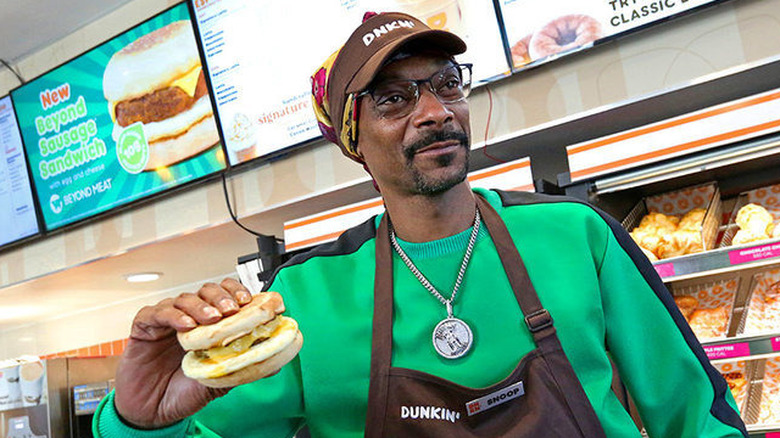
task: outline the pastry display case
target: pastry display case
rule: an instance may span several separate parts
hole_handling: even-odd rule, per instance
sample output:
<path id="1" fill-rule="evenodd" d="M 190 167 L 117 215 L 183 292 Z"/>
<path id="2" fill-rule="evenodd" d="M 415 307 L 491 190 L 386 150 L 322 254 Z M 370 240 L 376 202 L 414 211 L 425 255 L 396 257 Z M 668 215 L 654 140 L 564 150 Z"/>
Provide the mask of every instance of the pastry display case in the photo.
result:
<path id="1" fill-rule="evenodd" d="M 729 335 L 735 300 L 739 283 L 739 278 L 727 278 L 719 281 L 700 283 L 685 287 L 677 287 L 673 286 L 672 290 L 676 303 L 698 339 L 703 342 L 724 339 Z"/>
<path id="2" fill-rule="evenodd" d="M 776 119 L 780 102 L 780 61 L 765 65 L 775 73 L 767 75 L 756 70 L 735 74 L 730 84 L 744 95 L 725 98 L 713 106 L 702 105 L 693 111 L 677 113 L 645 125 L 632 124 L 631 114 L 669 113 L 672 94 L 651 99 L 633 108 L 615 109 L 587 121 L 596 126 L 591 132 L 608 131 L 603 135 L 567 143 L 568 171 L 557 175 L 558 187 L 566 194 L 592 203 L 618 220 L 645 254 L 672 294 L 677 305 L 711 361 L 727 381 L 752 438 L 780 437 L 780 171 L 780 120 L 767 124 L 756 121 L 757 113 Z M 704 91 L 687 95 L 691 102 L 725 95 L 726 77 L 685 89 Z M 609 130 L 607 121 L 620 128 Z"/>
<path id="3" fill-rule="evenodd" d="M 736 401 L 742 417 L 747 425 L 752 437 L 773 437 L 780 428 L 780 354 L 769 356 L 736 360 L 720 360 L 713 363 L 716 368 L 725 378 Z"/>
<path id="4" fill-rule="evenodd" d="M 704 252 L 714 247 L 721 215 L 721 203 L 720 194 L 716 183 L 709 183 L 700 186 L 685 188 L 642 198 L 621 223 L 651 261 Z"/>
<path id="5" fill-rule="evenodd" d="M 650 260 L 674 297 L 675 302 L 714 365 L 726 380 L 752 437 L 771 437 L 780 432 L 780 233 L 780 191 L 780 174 L 775 163 L 767 162 L 768 170 L 762 168 L 760 161 L 748 159 L 729 166 L 679 178 L 672 178 L 609 193 L 598 193 L 589 200 L 622 220 L 622 224 Z M 661 246 L 677 243 L 673 236 L 686 214 L 697 209 L 703 220 L 692 228 L 700 233 L 688 251 L 677 248 L 665 249 Z M 656 236 L 650 236 L 647 230 L 657 232 Z"/>
<path id="6" fill-rule="evenodd" d="M 741 415 L 747 412 L 747 407 L 748 395 L 752 386 L 752 382 L 751 377 L 754 373 L 754 369 L 757 364 L 753 361 L 738 360 L 736 361 L 727 361 L 713 364 L 719 373 L 724 377 L 735 400 Z"/>

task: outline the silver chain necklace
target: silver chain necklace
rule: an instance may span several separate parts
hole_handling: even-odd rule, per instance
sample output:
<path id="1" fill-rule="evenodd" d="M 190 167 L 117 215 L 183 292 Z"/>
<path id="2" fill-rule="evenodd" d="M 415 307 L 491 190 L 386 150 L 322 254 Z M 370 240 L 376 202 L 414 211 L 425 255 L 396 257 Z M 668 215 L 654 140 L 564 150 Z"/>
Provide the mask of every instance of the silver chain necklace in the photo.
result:
<path id="1" fill-rule="evenodd" d="M 457 295 L 472 253 L 480 227 L 481 217 L 477 207 L 471 234 L 450 298 L 446 299 L 429 281 L 414 264 L 398 243 L 394 229 L 390 223 L 390 239 L 394 249 L 412 273 L 427 290 L 446 307 L 447 317 L 438 323 L 432 332 L 432 343 L 438 354 L 447 359 L 454 359 L 464 356 L 470 349 L 473 343 L 473 335 L 469 326 L 463 321 L 454 317 L 452 305 Z"/>

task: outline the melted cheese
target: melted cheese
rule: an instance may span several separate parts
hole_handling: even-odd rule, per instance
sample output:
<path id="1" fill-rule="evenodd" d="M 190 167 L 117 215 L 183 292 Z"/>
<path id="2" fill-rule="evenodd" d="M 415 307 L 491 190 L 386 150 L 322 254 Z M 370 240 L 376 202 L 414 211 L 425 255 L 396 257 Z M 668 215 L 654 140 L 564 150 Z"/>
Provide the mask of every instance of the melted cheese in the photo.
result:
<path id="1" fill-rule="evenodd" d="M 215 347 L 204 351 L 206 357 L 210 359 L 221 360 L 241 354 L 248 350 L 256 340 L 261 339 L 270 338 L 281 328 L 280 319 L 277 317 L 266 324 L 257 327 L 250 333 L 231 342 L 227 345 L 223 347 Z"/>
<path id="2" fill-rule="evenodd" d="M 110 101 L 108 103 L 108 110 L 111 117 L 113 123 L 116 124 L 116 118 L 115 109 L 118 102 Z"/>
<path id="3" fill-rule="evenodd" d="M 195 91 L 197 86 L 198 80 L 202 67 L 199 65 L 181 77 L 173 81 L 170 85 L 172 87 L 178 87 L 181 89 L 191 97 L 194 97 Z"/>

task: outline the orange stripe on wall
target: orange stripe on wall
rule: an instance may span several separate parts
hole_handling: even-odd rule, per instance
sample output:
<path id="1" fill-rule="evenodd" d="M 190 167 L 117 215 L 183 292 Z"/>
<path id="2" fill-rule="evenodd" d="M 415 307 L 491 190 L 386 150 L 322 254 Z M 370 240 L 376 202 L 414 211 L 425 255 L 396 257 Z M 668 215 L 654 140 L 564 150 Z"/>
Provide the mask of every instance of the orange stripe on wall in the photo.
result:
<path id="1" fill-rule="evenodd" d="M 533 184 L 529 184 L 527 185 L 516 187 L 509 189 L 509 191 L 522 191 L 535 190 L 535 188 Z"/>
<path id="2" fill-rule="evenodd" d="M 343 230 L 334 232 L 301 241 L 285 245 L 287 250 L 290 250 L 309 245 L 314 244 L 328 240 L 337 237 L 345 231 Z"/>
<path id="3" fill-rule="evenodd" d="M 39 357 L 44 360 L 59 358 L 76 357 L 93 357 L 102 356 L 121 355 L 127 343 L 127 339 L 111 341 L 80 348 L 78 349 L 43 355 Z"/>
<path id="4" fill-rule="evenodd" d="M 297 222 L 291 224 L 285 225 L 284 229 L 287 230 L 297 228 L 306 225 L 336 217 L 360 211 L 376 207 L 383 205 L 383 201 L 380 199 L 366 204 L 352 207 L 321 215 Z M 525 162 L 518 163 L 502 168 L 471 176 L 468 177 L 469 181 L 473 181 L 497 175 L 521 168 L 530 166 L 530 161 L 523 161 Z"/>
<path id="5" fill-rule="evenodd" d="M 124 349 L 124 346 L 122 340 L 116 340 L 111 343 L 111 354 L 114 355 L 118 355 L 122 353 Z"/>
<path id="6" fill-rule="evenodd" d="M 685 143 L 664 149 L 650 152 L 640 155 L 608 163 L 577 171 L 571 173 L 571 178 L 573 179 L 635 163 L 694 148 L 721 141 L 733 139 L 741 136 L 773 128 L 780 127 L 780 120 L 776 120 L 770 122 L 725 133 Z"/>
<path id="7" fill-rule="evenodd" d="M 526 162 L 516 163 L 507 167 L 496 169 L 483 173 L 470 176 L 468 178 L 469 181 L 475 181 L 486 178 L 509 172 L 521 168 L 530 166 L 530 161 L 524 161 Z"/>
<path id="8" fill-rule="evenodd" d="M 624 133 L 611 137 L 571 148 L 567 152 L 568 156 L 578 153 L 593 149 L 643 135 L 711 117 L 778 99 L 780 96 L 780 91 L 774 93 L 712 110 L 670 121 Z"/>
<path id="9" fill-rule="evenodd" d="M 285 231 L 314 223 L 360 211 L 376 207 L 383 205 L 383 200 L 381 199 L 366 204 L 352 207 L 317 216 L 297 222 L 289 224 L 284 226 Z M 530 166 L 530 161 L 523 162 L 514 164 L 509 166 L 468 177 L 469 181 L 474 181 L 508 172 L 514 170 Z"/>
<path id="10" fill-rule="evenodd" d="M 352 207 L 342 210 L 336 211 L 318 216 L 298 222 L 284 226 L 285 230 L 293 229 L 299 227 L 313 223 L 340 216 L 376 207 L 382 205 L 383 202 L 380 198 L 379 200 L 363 205 Z"/>

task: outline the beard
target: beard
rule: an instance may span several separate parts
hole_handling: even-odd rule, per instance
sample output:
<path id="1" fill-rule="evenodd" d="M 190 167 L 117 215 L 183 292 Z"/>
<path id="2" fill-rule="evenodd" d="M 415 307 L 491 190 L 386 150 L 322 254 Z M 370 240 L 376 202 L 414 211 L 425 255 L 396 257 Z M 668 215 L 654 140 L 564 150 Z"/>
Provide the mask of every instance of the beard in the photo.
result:
<path id="1" fill-rule="evenodd" d="M 469 167 L 469 136 L 463 131 L 438 131 L 428 135 L 404 148 L 405 164 L 409 173 L 412 177 L 416 194 L 431 196 L 443 193 L 465 180 L 467 176 Z M 435 163 L 439 169 L 443 169 L 455 166 L 442 174 L 433 174 L 422 171 L 413 163 L 416 152 L 432 143 L 449 140 L 457 140 L 464 149 L 466 153 L 464 162 L 460 164 L 453 164 L 457 157 L 454 153 L 436 157 Z"/>

